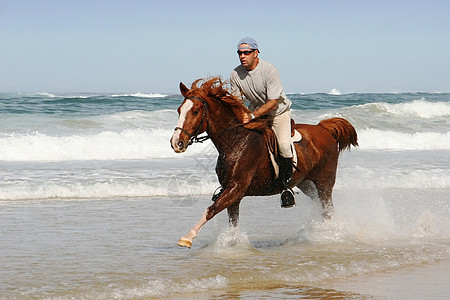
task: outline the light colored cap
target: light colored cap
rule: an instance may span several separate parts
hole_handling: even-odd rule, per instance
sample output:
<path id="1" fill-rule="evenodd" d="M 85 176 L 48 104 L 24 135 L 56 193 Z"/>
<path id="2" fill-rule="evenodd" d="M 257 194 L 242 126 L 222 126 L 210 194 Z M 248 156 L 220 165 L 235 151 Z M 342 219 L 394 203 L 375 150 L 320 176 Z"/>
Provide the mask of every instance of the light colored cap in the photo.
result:
<path id="1" fill-rule="evenodd" d="M 257 41 L 250 37 L 244 37 L 239 41 L 238 46 L 237 45 L 238 50 L 258 50 L 258 46 Z M 243 44 L 247 44 L 250 46 L 242 47 L 240 46 Z"/>

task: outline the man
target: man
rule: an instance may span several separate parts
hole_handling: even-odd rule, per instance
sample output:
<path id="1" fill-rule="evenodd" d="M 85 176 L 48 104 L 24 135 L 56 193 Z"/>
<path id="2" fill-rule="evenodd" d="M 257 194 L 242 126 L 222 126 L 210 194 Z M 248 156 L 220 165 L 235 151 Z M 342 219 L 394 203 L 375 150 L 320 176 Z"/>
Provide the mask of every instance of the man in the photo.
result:
<path id="1" fill-rule="evenodd" d="M 285 95 L 277 69 L 271 64 L 263 60 L 258 57 L 259 51 L 257 43 L 253 38 L 247 37 L 240 40 L 237 47 L 239 58 L 241 64 L 233 70 L 230 78 L 231 92 L 236 97 L 248 100 L 250 104 L 249 108 L 252 112 L 243 116 L 243 122 L 246 123 L 256 118 L 266 116 L 273 119 L 273 123 L 272 127 L 276 135 L 281 156 L 280 161 L 280 176 L 283 186 L 283 191 L 281 195 L 281 207 L 290 207 L 295 206 L 295 202 L 293 193 L 288 187 L 288 183 L 293 173 L 291 142 L 291 122 L 290 110 L 291 102 Z"/>

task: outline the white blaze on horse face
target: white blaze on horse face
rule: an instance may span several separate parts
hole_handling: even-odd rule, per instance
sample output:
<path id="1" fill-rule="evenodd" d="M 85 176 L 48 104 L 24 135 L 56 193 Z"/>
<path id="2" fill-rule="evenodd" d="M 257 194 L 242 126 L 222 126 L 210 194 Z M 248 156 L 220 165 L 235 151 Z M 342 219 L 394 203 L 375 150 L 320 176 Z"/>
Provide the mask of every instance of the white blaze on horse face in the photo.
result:
<path id="1" fill-rule="evenodd" d="M 184 104 L 182 106 L 181 105 L 179 118 L 176 127 L 183 128 L 187 113 L 191 110 L 194 104 L 192 100 L 186 100 Z M 174 133 L 171 140 L 173 149 L 177 152 L 185 151 L 185 147 L 184 149 L 180 149 L 178 145 L 179 141 L 180 134 L 182 131 L 178 129 Z"/>

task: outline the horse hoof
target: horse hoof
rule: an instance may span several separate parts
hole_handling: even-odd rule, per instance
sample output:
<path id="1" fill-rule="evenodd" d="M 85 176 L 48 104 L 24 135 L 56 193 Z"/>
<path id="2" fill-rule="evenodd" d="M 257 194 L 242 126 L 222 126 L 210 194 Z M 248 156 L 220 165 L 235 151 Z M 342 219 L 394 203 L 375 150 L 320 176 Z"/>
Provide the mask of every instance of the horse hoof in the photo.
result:
<path id="1" fill-rule="evenodd" d="M 324 220 L 328 220 L 327 221 L 332 219 L 332 215 L 330 214 L 324 214 L 323 216 Z"/>
<path id="2" fill-rule="evenodd" d="M 284 208 L 290 208 L 295 206 L 295 199 L 292 190 L 288 189 L 285 189 L 281 194 L 281 207 Z"/>
<path id="3" fill-rule="evenodd" d="M 177 244 L 178 246 L 182 247 L 186 247 L 190 249 L 192 244 L 192 241 L 189 240 L 185 238 L 181 238 Z"/>

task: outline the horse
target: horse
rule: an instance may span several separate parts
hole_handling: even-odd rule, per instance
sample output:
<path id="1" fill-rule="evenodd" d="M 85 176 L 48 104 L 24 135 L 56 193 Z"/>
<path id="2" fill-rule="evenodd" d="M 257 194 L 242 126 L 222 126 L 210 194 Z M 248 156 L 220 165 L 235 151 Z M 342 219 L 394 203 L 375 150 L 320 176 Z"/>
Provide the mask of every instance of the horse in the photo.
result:
<path id="1" fill-rule="evenodd" d="M 267 119 L 257 118 L 246 124 L 242 122 L 242 114 L 251 112 L 242 102 L 229 93 L 221 79 L 215 76 L 214 78 L 194 80 L 190 90 L 180 81 L 180 90 L 184 100 L 177 110 L 179 115 L 178 121 L 170 141 L 171 146 L 176 153 L 182 153 L 194 142 L 203 140 L 206 136 L 198 136 L 205 132 L 219 152 L 216 167 L 216 172 L 222 191 L 211 205 L 207 207 L 199 221 L 186 235 L 182 236 L 177 244 L 182 247 L 190 248 L 193 241 L 207 221 L 226 208 L 230 226 L 237 226 L 239 218 L 239 205 L 244 196 L 264 196 L 282 193 L 282 183 L 275 173 L 264 132 L 270 132 Z M 333 211 L 332 190 L 335 183 L 339 155 L 343 150 L 358 146 L 356 129 L 344 118 L 331 118 L 320 121 L 318 125 L 293 124 L 293 128 L 301 133 L 302 139 L 294 145 L 298 161 L 289 184 L 290 189 L 296 186 L 312 199 L 318 196 L 321 203 L 323 218 L 330 219 Z"/>

